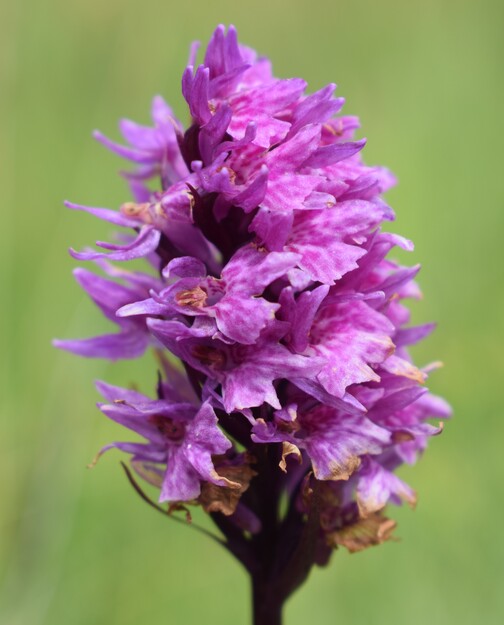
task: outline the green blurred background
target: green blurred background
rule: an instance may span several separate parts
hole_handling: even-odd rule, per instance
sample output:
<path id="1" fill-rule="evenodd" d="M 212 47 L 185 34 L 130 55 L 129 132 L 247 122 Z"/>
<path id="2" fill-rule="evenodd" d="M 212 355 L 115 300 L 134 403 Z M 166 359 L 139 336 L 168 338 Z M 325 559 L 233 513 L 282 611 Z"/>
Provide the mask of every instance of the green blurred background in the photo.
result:
<path id="1" fill-rule="evenodd" d="M 137 499 L 119 468 L 119 453 L 112 452 L 91 472 L 84 468 L 100 446 L 124 435 L 95 409 L 94 378 L 125 385 L 135 381 L 148 393 L 155 382 L 152 358 L 114 365 L 82 359 L 51 349 L 50 338 L 88 336 L 109 328 L 70 276 L 75 263 L 65 252 L 69 245 L 78 248 L 110 235 L 110 227 L 90 217 L 63 209 L 62 199 L 116 208 L 129 194 L 116 172 L 124 164 L 90 139 L 95 127 L 114 137 L 120 115 L 148 123 L 151 96 L 161 92 L 187 122 L 179 83 L 192 39 L 207 41 L 217 22 L 236 24 L 241 40 L 273 58 L 277 76 L 304 76 L 312 91 L 333 80 L 347 99 L 346 113 L 360 115 L 368 144 L 363 154 L 369 164 L 387 164 L 397 175 L 401 184 L 387 196 L 399 215 L 394 229 L 417 242 L 407 262 L 424 264 L 419 280 L 426 298 L 412 306 L 415 321 L 439 320 L 439 329 L 414 354 L 420 365 L 440 358 L 446 366 L 431 377 L 430 387 L 454 404 L 455 417 L 418 465 L 401 473 L 419 493 L 418 510 L 393 509 L 402 540 L 354 556 L 338 551 L 328 569 L 314 571 L 303 589 L 287 604 L 286 623 L 398 625 L 504 623 L 503 457 L 502 348 L 504 339 L 502 137 L 504 3 L 485 0 L 470 3 L 452 0 L 397 1 L 257 0 L 253 3 L 92 0 L 9 1 L 0 7 L 0 160 L 2 223 L 0 230 L 2 411 L 0 434 L 0 625 L 129 625 L 140 623 L 246 625 L 249 617 L 248 580 L 238 564 L 207 539 L 160 516 Z"/>

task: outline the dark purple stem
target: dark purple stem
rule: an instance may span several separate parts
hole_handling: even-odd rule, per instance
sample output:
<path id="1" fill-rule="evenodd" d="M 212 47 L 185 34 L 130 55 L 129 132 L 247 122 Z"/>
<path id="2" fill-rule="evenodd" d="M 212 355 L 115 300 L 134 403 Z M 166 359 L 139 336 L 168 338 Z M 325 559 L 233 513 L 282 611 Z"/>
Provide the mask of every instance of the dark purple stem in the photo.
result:
<path id="1" fill-rule="evenodd" d="M 278 465 L 281 454 L 280 445 L 271 445 L 259 446 L 254 452 L 258 462 L 258 474 L 253 482 L 256 510 L 262 524 L 261 532 L 252 538 L 252 548 L 257 559 L 257 565 L 251 573 L 252 579 L 253 625 L 280 625 L 284 598 L 278 594 L 277 590 L 279 543 L 279 529 L 278 508 L 282 475 Z"/>
<path id="2" fill-rule="evenodd" d="M 282 611 L 284 599 L 275 594 L 271 586 L 262 579 L 252 577 L 252 584 L 253 625 L 282 625 Z"/>

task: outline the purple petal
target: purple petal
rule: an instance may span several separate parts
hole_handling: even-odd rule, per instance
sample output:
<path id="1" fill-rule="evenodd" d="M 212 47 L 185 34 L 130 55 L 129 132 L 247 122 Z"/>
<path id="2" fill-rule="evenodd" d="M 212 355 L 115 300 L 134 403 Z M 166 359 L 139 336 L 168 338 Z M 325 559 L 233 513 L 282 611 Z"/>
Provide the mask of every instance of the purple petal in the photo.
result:
<path id="1" fill-rule="evenodd" d="M 358 476 L 357 495 L 357 499 L 361 516 L 366 517 L 375 512 L 382 509 L 390 501 L 397 504 L 404 500 L 414 507 L 416 500 L 416 496 L 413 490 L 404 482 L 392 473 L 383 468 L 379 463 L 370 459 L 366 459 L 366 462 Z"/>
<path id="2" fill-rule="evenodd" d="M 112 360 L 137 358 L 143 354 L 148 345 L 148 339 L 145 333 L 135 330 L 133 331 L 127 331 L 116 334 L 103 335 L 94 338 L 70 340 L 54 340 L 53 345 L 57 347 L 84 357 L 101 358 Z"/>
<path id="3" fill-rule="evenodd" d="M 311 377 L 321 365 L 316 358 L 310 358 L 293 354 L 283 346 L 265 339 L 263 345 L 250 347 L 247 356 L 242 363 L 225 373 L 225 378 L 222 384 L 224 405 L 227 412 L 258 406 L 265 402 L 277 409 L 281 407 L 272 381 L 283 378 Z"/>
<path id="4" fill-rule="evenodd" d="M 168 451 L 167 465 L 159 500 L 160 502 L 169 501 L 189 501 L 197 498 L 201 491 L 200 480 L 198 474 L 186 457 L 183 447 L 171 447 Z"/>
<path id="5" fill-rule="evenodd" d="M 389 297 L 396 292 L 403 286 L 412 280 L 418 273 L 421 267 L 419 264 L 409 268 L 407 268 L 396 271 L 379 285 L 379 290 L 385 293 L 385 297 Z"/>
<path id="6" fill-rule="evenodd" d="M 213 307 L 215 311 L 217 325 L 220 331 L 229 338 L 242 344 L 246 344 L 250 345 L 254 344 L 267 323 L 275 318 L 275 312 L 279 309 L 279 304 L 271 303 L 261 298 L 248 297 L 241 295 L 226 295 Z"/>
<path id="7" fill-rule="evenodd" d="M 156 163 L 157 159 L 156 155 L 150 152 L 123 146 L 109 139 L 99 131 L 93 131 L 93 137 L 109 149 L 125 159 L 141 164 L 149 164 Z"/>
<path id="8" fill-rule="evenodd" d="M 117 309 L 137 299 L 142 292 L 136 289 L 132 289 L 106 279 L 82 268 L 77 268 L 73 272 L 76 279 L 80 285 L 100 308 L 107 317 L 116 322 L 115 314 Z"/>
<path id="9" fill-rule="evenodd" d="M 64 204 L 67 208 L 84 211 L 89 213 L 101 219 L 120 226 L 134 228 L 138 227 L 138 222 L 135 220 L 127 218 L 121 213 L 110 209 L 90 207 L 69 202 L 65 200 Z"/>
<path id="10" fill-rule="evenodd" d="M 288 270 L 295 266 L 299 258 L 297 254 L 286 252 L 269 252 L 262 250 L 251 244 L 238 250 L 226 265 L 221 274 L 227 285 L 228 292 L 241 293 L 252 295 L 260 295 L 269 284 L 286 274 Z"/>
<path id="11" fill-rule="evenodd" d="M 120 442 L 115 442 L 106 446 L 100 450 L 100 453 L 112 448 L 116 448 L 126 453 L 133 454 L 133 461 L 144 461 L 156 463 L 161 463 L 165 461 L 166 453 L 163 449 L 161 451 L 151 444 Z"/>
<path id="12" fill-rule="evenodd" d="M 311 123 L 318 123 L 322 124 L 340 111 L 344 103 L 344 98 L 332 98 L 336 85 L 331 83 L 320 90 L 308 96 L 301 102 L 297 106 L 293 115 L 293 124 L 290 131 L 289 136 L 293 135 L 301 128 Z"/>
<path id="13" fill-rule="evenodd" d="M 318 376 L 320 382 L 328 392 L 342 398 L 348 385 L 371 381 L 379 381 L 379 376 L 371 366 L 381 363 L 389 356 L 394 347 L 390 337 L 394 327 L 385 316 L 375 311 L 363 301 L 354 300 L 325 306 L 317 316 L 311 332 L 313 346 L 316 353 L 326 359 L 326 364 Z"/>
<path id="14" fill-rule="evenodd" d="M 327 295 L 330 287 L 323 285 L 311 291 L 307 291 L 300 294 L 296 301 L 294 298 L 293 292 L 290 287 L 283 290 L 279 300 L 281 305 L 281 319 L 291 322 L 290 344 L 295 351 L 302 354 L 308 346 L 310 330 L 316 313 L 320 305 Z"/>
<path id="15" fill-rule="evenodd" d="M 243 138 L 238 140 L 222 142 L 215 151 L 215 157 L 225 152 L 230 152 L 246 146 L 255 140 L 257 132 L 257 124 L 254 122 L 250 122 L 247 127 Z"/>
<path id="16" fill-rule="evenodd" d="M 325 167 L 328 165 L 332 165 L 341 161 L 349 158 L 360 151 L 366 145 L 366 139 L 355 142 L 341 143 L 337 143 L 327 146 L 320 147 L 304 162 L 304 166 L 316 169 Z"/>
<path id="17" fill-rule="evenodd" d="M 273 150 L 268 153 L 266 160 L 268 167 L 273 170 L 288 171 L 296 171 L 318 147 L 320 140 L 320 135 L 321 129 L 319 124 L 312 124 L 303 128 L 294 136 L 290 140 L 285 141 Z"/>
<path id="18" fill-rule="evenodd" d="M 164 447 L 164 440 L 162 434 L 157 430 L 156 426 L 148 421 L 145 415 L 135 409 L 134 407 L 120 403 L 112 404 L 98 404 L 99 408 L 107 417 L 142 436 L 156 445 L 156 451 L 162 451 Z"/>
<path id="19" fill-rule="evenodd" d="M 294 210 L 309 209 L 304 202 L 321 182 L 320 176 L 306 175 L 302 175 L 295 173 L 287 172 L 274 175 L 270 172 L 265 196 L 261 204 L 261 206 L 273 212 L 281 212 L 290 213 Z"/>
<path id="20" fill-rule="evenodd" d="M 139 301 L 123 306 L 116 311 L 116 316 L 120 318 L 142 315 L 148 315 L 152 316 L 169 314 L 174 312 L 174 308 L 150 298 L 143 300 Z"/>
<path id="21" fill-rule="evenodd" d="M 260 208 L 250 225 L 249 230 L 256 233 L 261 243 L 268 249 L 274 251 L 281 251 L 288 239 L 292 227 L 294 216 L 293 212 L 283 213 L 272 212 L 265 208 Z"/>
<path id="22" fill-rule="evenodd" d="M 183 256 L 171 260 L 163 270 L 163 277 L 168 278 L 175 276 L 182 278 L 201 277 L 206 276 L 206 268 L 203 262 L 196 258 L 187 256 Z"/>
<path id="23" fill-rule="evenodd" d="M 164 285 L 158 278 L 149 274 L 137 271 L 132 271 L 121 267 L 117 267 L 111 263 L 104 259 L 97 259 L 96 263 L 104 273 L 112 277 L 121 279 L 132 286 L 138 294 L 148 293 L 151 289 L 158 290 Z"/>
<path id="24" fill-rule="evenodd" d="M 314 472 L 317 479 L 326 480 L 348 479 L 360 464 L 360 455 L 381 453 L 390 440 L 390 433 L 374 424 L 364 416 L 349 415 L 338 412 L 326 406 L 321 406 L 314 409 L 302 417 L 302 425 L 307 433 L 304 445 L 312 461 Z"/>
<path id="25" fill-rule="evenodd" d="M 243 59 L 238 45 L 236 29 L 232 26 L 229 27 L 227 35 L 225 32 L 225 27 L 221 24 L 215 30 L 208 44 L 204 59 L 204 65 L 208 67 L 210 71 L 210 76 L 212 79 L 244 64 Z"/>
<path id="26" fill-rule="evenodd" d="M 140 150 L 151 151 L 159 150 L 160 145 L 155 129 L 140 125 L 128 119 L 122 119 L 119 124 L 120 131 L 128 143 L 137 146 Z"/>
<path id="27" fill-rule="evenodd" d="M 160 239 L 161 233 L 149 226 L 143 226 L 136 238 L 130 243 L 124 246 L 114 245 L 97 241 L 97 245 L 108 249 L 115 250 L 110 253 L 94 252 L 80 252 L 70 249 L 70 254 L 75 258 L 79 260 L 93 260 L 103 258 L 120 261 L 129 260 L 145 256 L 156 250 Z"/>
<path id="28" fill-rule="evenodd" d="M 308 273 L 312 280 L 328 284 L 332 284 L 346 273 L 350 272 L 358 267 L 357 261 L 366 254 L 366 250 L 355 244 L 350 238 L 355 232 L 355 227 L 345 214 L 346 205 L 338 206 L 329 210 L 319 211 L 300 212 L 296 214 L 291 234 L 287 243 L 287 249 L 300 255 L 299 267 Z M 373 220 L 369 216 L 367 221 L 363 220 L 360 227 L 364 230 L 374 225 Z"/>
<path id="29" fill-rule="evenodd" d="M 128 403 L 147 402 L 149 398 L 139 392 L 129 389 L 124 389 L 124 388 L 111 385 L 103 381 L 96 380 L 95 385 L 99 393 L 109 402 L 114 402 L 117 400 L 123 400 Z"/>
<path id="30" fill-rule="evenodd" d="M 191 84 L 190 96 L 188 102 L 192 117 L 201 125 L 208 123 L 212 116 L 209 107 L 209 70 L 203 66 L 199 66 L 197 69 Z"/>
<path id="31" fill-rule="evenodd" d="M 394 354 L 389 356 L 381 365 L 384 370 L 395 375 L 404 377 L 415 381 L 421 384 L 425 382 L 427 375 L 410 362 Z"/>
<path id="32" fill-rule="evenodd" d="M 232 117 L 232 111 L 228 105 L 222 105 L 206 125 L 200 129 L 198 140 L 201 156 L 205 164 L 210 164 L 214 155 L 215 149 L 224 137 L 228 126 Z"/>
<path id="33" fill-rule="evenodd" d="M 223 98 L 229 96 L 239 82 L 241 77 L 250 66 L 246 64 L 242 64 L 242 65 L 231 70 L 211 80 L 209 86 L 209 96 L 211 99 L 218 98 Z"/>
<path id="34" fill-rule="evenodd" d="M 422 324 L 423 325 L 406 328 L 403 328 L 397 331 L 394 337 L 394 342 L 397 347 L 407 346 L 415 344 L 422 340 L 431 334 L 431 333 L 436 327 L 435 323 Z"/>
<path id="35" fill-rule="evenodd" d="M 345 393 L 341 399 L 327 392 L 320 383 L 313 379 L 291 377 L 290 381 L 301 390 L 318 401 L 322 404 L 335 408 L 349 414 L 361 414 L 366 412 L 366 408 L 350 393 Z"/>

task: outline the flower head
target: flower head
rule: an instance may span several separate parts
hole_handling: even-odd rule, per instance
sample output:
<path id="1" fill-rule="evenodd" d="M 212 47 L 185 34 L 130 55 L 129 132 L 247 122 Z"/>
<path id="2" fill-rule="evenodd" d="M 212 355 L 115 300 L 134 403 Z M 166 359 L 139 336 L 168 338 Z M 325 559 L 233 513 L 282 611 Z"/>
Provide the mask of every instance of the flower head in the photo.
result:
<path id="1" fill-rule="evenodd" d="M 181 369 L 168 367 L 156 399 L 101 383 L 97 386 L 108 402 L 99 406 L 104 414 L 143 437 L 145 442 L 109 444 L 131 455 L 140 476 L 160 488 L 159 501 L 199 501 L 207 512 L 228 514 L 235 530 L 220 524 L 231 543 L 240 539 L 242 529 L 259 535 L 268 524 L 275 523 L 279 542 L 292 540 L 315 522 L 319 543 L 316 560 L 322 563 L 330 546 L 344 545 L 353 552 L 388 539 L 395 524 L 382 515 L 387 503 L 416 502 L 413 490 L 393 473 L 402 462 L 413 462 L 440 428 L 427 420 L 449 416 L 449 407 L 424 388 L 430 368 L 416 368 L 407 349 L 434 329 L 431 324 L 411 328 L 404 300 L 419 295 L 414 279 L 420 267 L 404 268 L 386 257 L 395 246 L 411 251 L 412 242 L 380 229 L 395 216 L 381 195 L 396 182 L 388 169 L 365 165 L 360 155 L 366 141 L 353 139 L 359 120 L 339 114 L 345 100 L 334 96 L 335 84 L 308 95 L 304 80 L 275 78 L 269 61 L 238 43 L 235 29 L 219 26 L 210 40 L 202 64 L 196 65 L 196 46 L 181 80 L 191 122 L 186 130 L 159 96 L 153 100 L 153 128 L 123 120 L 120 126 L 127 148 L 96 133 L 98 140 L 137 167 L 125 174 L 134 195 L 116 211 L 69 204 L 131 231 L 117 244 L 97 242 L 102 251 L 71 252 L 79 260 L 95 260 L 109 276 L 103 279 L 86 270 L 77 270 L 75 277 L 108 318 L 118 324 L 119 334 L 80 341 L 61 341 L 57 345 L 83 355 L 114 359 L 139 356 L 149 344 L 179 360 Z M 267 490 L 274 505 L 285 492 L 289 502 L 285 518 L 266 513 L 262 497 Z M 144 257 L 152 269 L 145 274 L 114 268 L 107 261 L 125 261 Z M 281 571 L 290 546 L 274 551 Z"/>

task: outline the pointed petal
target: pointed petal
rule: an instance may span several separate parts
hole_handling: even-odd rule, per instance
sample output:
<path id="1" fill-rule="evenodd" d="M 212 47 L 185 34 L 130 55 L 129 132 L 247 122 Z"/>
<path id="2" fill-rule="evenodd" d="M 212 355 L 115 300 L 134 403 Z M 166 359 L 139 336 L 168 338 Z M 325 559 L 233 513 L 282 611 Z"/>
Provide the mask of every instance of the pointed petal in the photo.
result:
<path id="1" fill-rule="evenodd" d="M 53 340 L 54 346 L 84 357 L 101 358 L 112 360 L 137 358 L 143 354 L 148 345 L 148 339 L 145 333 L 136 331 L 105 335 L 85 339 L 63 340 Z"/>
<path id="2" fill-rule="evenodd" d="M 80 252 L 70 249 L 70 254 L 75 258 L 79 260 L 93 260 L 103 258 L 120 261 L 129 260 L 146 256 L 156 250 L 160 240 L 161 232 L 148 226 L 144 226 L 136 238 L 129 244 L 122 246 L 99 242 L 96 243 L 104 248 L 114 250 L 110 253 L 96 252 Z"/>

